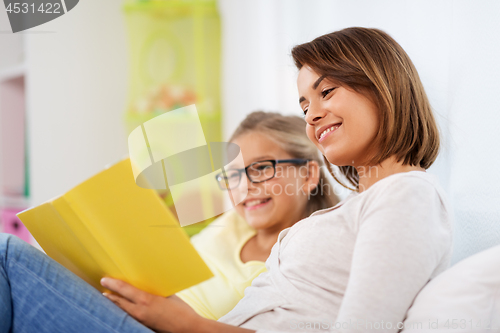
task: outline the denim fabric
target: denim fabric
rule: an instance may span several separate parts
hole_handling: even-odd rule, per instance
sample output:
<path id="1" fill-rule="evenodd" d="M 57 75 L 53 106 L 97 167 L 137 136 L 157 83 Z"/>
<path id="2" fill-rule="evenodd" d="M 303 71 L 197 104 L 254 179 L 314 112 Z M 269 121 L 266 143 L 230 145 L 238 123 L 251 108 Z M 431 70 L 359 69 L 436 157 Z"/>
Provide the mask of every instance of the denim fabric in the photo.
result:
<path id="1" fill-rule="evenodd" d="M 16 237 L 8 234 L 0 233 L 0 333 L 22 333 L 26 332 L 47 333 L 78 333 L 87 332 L 98 333 L 102 332 L 151 333 L 152 331 L 138 322 L 105 297 L 97 290 L 37 249 Z"/>

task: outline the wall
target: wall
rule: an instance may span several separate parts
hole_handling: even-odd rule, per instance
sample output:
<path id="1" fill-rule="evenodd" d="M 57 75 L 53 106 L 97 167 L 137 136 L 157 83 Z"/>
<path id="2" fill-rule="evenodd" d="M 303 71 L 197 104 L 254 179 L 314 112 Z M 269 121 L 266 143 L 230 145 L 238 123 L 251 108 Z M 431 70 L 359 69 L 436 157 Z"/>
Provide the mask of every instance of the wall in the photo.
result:
<path id="1" fill-rule="evenodd" d="M 121 9 L 122 0 L 83 0 L 72 10 L 62 17 L 25 32 L 27 65 L 28 117 L 29 142 L 31 154 L 31 182 L 32 204 L 38 204 L 64 192 L 102 169 L 104 165 L 114 162 L 127 153 L 126 135 L 122 118 L 124 113 L 127 89 L 127 46 L 125 25 Z"/>

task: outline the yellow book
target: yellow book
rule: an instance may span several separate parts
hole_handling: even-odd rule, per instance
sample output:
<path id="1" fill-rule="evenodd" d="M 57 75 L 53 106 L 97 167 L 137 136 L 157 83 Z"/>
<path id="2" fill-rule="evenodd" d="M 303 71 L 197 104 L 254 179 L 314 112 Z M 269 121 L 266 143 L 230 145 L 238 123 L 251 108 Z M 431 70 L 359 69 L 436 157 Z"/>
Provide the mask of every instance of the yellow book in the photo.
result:
<path id="1" fill-rule="evenodd" d="M 135 183 L 130 160 L 127 158 L 113 165 L 80 184 L 61 196 L 16 214 L 48 255 L 100 291 L 106 291 L 99 282 L 102 277 L 107 276 L 123 280 L 147 292 L 162 296 L 168 296 L 212 277 L 212 273 L 191 244 L 187 235 L 155 190 L 142 188 Z"/>

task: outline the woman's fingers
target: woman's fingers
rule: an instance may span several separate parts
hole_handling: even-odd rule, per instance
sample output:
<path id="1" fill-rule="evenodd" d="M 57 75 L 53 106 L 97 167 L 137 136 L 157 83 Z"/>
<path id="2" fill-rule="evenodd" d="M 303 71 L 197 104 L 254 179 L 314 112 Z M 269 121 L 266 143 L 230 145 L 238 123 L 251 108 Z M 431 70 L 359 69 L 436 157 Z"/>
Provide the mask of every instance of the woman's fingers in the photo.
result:
<path id="1" fill-rule="evenodd" d="M 121 280 L 109 278 L 102 278 L 101 285 L 117 294 L 103 293 L 104 297 L 105 296 L 138 321 L 156 331 L 161 332 L 184 331 L 190 331 L 190 327 L 197 325 L 196 322 L 201 317 L 192 309 L 178 297 L 174 295 L 165 298 L 160 296 L 154 295 L 139 289 Z"/>
<path id="2" fill-rule="evenodd" d="M 151 325 L 151 321 L 149 317 L 150 313 L 152 310 L 151 308 L 142 304 L 137 304 L 132 302 L 121 296 L 107 293 L 103 293 L 104 297 L 105 296 L 119 307 L 126 312 L 131 316 L 140 322 L 147 326 Z"/>
<path id="3" fill-rule="evenodd" d="M 134 304 L 129 301 L 126 299 L 120 296 L 107 293 L 103 293 L 103 295 L 107 297 L 110 300 L 121 308 L 125 311 L 130 314 L 134 309 Z"/>
<path id="4" fill-rule="evenodd" d="M 106 277 L 101 279 L 101 285 L 106 288 L 121 295 L 125 298 L 134 303 L 138 302 L 145 292 L 121 280 Z"/>

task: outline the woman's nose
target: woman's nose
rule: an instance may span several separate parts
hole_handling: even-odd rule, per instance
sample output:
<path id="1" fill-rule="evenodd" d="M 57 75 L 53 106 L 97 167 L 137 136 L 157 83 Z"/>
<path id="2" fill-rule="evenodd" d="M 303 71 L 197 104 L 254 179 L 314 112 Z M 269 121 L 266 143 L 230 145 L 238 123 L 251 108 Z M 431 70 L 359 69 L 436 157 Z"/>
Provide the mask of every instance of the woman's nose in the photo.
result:
<path id="1" fill-rule="evenodd" d="M 310 105 L 310 106 L 306 114 L 305 119 L 308 124 L 312 125 L 314 124 L 325 116 L 326 112 L 324 109 L 316 106 Z"/>

